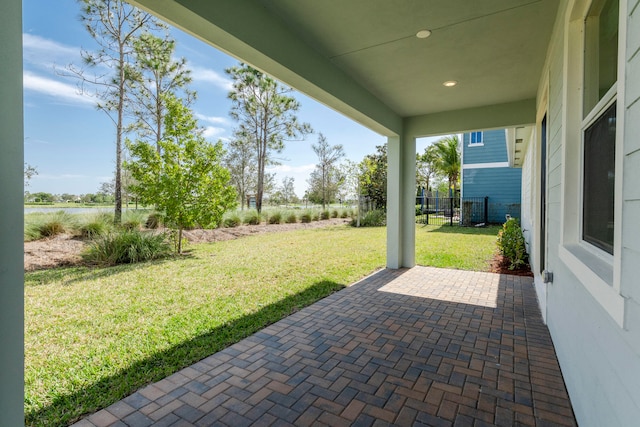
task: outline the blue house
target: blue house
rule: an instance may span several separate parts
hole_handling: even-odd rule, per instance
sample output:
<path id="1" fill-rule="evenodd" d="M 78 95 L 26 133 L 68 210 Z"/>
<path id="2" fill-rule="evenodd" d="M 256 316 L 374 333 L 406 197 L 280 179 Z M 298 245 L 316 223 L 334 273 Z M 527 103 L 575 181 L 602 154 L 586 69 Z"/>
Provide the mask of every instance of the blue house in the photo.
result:
<path id="1" fill-rule="evenodd" d="M 479 131 L 463 134 L 462 143 L 462 155 L 461 196 L 463 200 L 471 198 L 488 197 L 488 213 L 487 218 L 489 223 L 504 223 L 506 215 L 519 218 L 521 214 L 521 194 L 522 172 L 520 168 L 511 167 L 507 143 L 510 131 L 502 129 L 498 130 Z"/>

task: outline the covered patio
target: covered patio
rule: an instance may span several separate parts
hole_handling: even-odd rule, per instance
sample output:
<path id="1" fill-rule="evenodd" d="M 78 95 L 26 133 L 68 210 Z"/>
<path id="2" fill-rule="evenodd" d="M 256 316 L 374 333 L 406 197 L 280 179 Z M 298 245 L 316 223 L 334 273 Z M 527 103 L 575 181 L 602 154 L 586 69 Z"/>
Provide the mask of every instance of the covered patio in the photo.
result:
<path id="1" fill-rule="evenodd" d="M 236 344 L 139 391 L 75 424 L 79 427 L 128 426 L 291 425 L 385 425 L 476 426 L 549 425 L 572 426 L 576 424 L 548 330 L 542 321 L 531 277 L 420 267 L 409 269 L 382 270 L 274 324 Z"/>

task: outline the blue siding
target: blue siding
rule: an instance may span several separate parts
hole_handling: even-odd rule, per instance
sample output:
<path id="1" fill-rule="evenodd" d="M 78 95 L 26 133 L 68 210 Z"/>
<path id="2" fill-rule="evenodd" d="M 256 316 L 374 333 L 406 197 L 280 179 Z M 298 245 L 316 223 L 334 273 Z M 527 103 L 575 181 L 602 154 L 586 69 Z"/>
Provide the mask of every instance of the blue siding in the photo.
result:
<path id="1" fill-rule="evenodd" d="M 508 162 L 506 143 L 505 129 L 500 130 L 491 130 L 483 132 L 483 145 L 473 146 L 469 146 L 470 137 L 469 133 L 463 135 L 463 148 L 464 152 L 463 157 L 465 164 L 504 162 Z"/>
<path id="2" fill-rule="evenodd" d="M 491 223 L 503 223 L 505 220 L 505 215 L 509 214 L 513 217 L 520 218 L 521 210 L 521 169 L 517 168 L 485 168 L 481 169 L 463 169 L 463 198 L 472 197 L 488 197 L 488 221 Z"/>
<path id="3" fill-rule="evenodd" d="M 484 131 L 482 137 L 482 145 L 470 146 L 470 133 L 463 134 L 463 170 L 462 177 L 463 197 L 488 197 L 488 221 L 492 223 L 504 223 L 506 214 L 519 218 L 521 213 L 521 186 L 522 174 L 521 169 L 504 167 L 498 168 L 473 168 L 473 165 L 479 165 L 489 163 L 507 163 L 508 159 L 505 129 Z"/>

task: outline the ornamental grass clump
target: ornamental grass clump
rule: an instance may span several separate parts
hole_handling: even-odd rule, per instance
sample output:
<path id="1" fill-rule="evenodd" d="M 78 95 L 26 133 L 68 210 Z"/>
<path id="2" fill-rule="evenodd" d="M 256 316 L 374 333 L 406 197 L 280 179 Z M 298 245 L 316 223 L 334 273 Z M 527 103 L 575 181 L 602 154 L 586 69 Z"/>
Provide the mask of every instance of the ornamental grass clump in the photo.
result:
<path id="1" fill-rule="evenodd" d="M 289 224 L 296 223 L 297 223 L 297 217 L 295 213 L 294 212 L 290 212 L 285 218 L 285 222 Z"/>
<path id="2" fill-rule="evenodd" d="M 96 215 L 80 226 L 79 231 L 82 238 L 88 239 L 92 239 L 105 234 L 109 232 L 113 229 L 113 221 L 112 217 L 108 215 L 100 214 Z"/>
<path id="3" fill-rule="evenodd" d="M 525 241 L 522 230 L 517 219 L 511 218 L 504 223 L 502 229 L 498 232 L 497 244 L 500 254 L 506 258 L 510 264 L 509 267 L 510 270 L 520 269 L 526 267 L 528 263 L 528 256 L 526 249 Z"/>
<path id="4" fill-rule="evenodd" d="M 233 228 L 237 227 L 241 225 L 242 221 L 240 217 L 237 213 L 233 213 L 231 214 L 230 214 L 224 218 L 222 223 L 224 228 Z"/>
<path id="5" fill-rule="evenodd" d="M 323 220 L 328 220 L 330 218 L 330 214 L 329 210 L 323 210 L 320 214 L 320 218 Z"/>
<path id="6" fill-rule="evenodd" d="M 82 255 L 83 258 L 87 263 L 105 266 L 136 263 L 165 257 L 170 255 L 173 250 L 170 240 L 167 234 L 163 233 L 145 232 L 138 230 L 125 230 L 127 229 L 107 234 L 96 239 L 91 243 Z"/>
<path id="7" fill-rule="evenodd" d="M 282 223 L 282 213 L 278 211 L 277 211 L 270 213 L 268 216 L 268 220 L 267 220 L 269 224 L 278 224 Z"/>
<path id="8" fill-rule="evenodd" d="M 300 217 L 300 222 L 303 223 L 310 223 L 312 220 L 312 216 L 311 212 L 307 211 L 305 212 L 303 212 Z"/>
<path id="9" fill-rule="evenodd" d="M 253 210 L 252 211 L 248 211 L 244 216 L 243 221 L 244 224 L 251 225 L 256 225 L 260 224 L 261 220 L 261 216 L 260 215 L 257 211 Z"/>

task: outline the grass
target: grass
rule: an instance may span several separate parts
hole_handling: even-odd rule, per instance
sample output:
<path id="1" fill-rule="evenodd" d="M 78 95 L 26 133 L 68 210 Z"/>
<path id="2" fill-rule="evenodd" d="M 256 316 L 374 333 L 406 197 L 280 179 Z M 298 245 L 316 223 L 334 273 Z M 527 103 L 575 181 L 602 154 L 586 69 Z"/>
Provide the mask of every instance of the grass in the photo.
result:
<path id="1" fill-rule="evenodd" d="M 468 227 L 424 225 L 416 225 L 416 263 L 420 265 L 478 271 L 488 271 L 490 262 L 496 252 L 496 236 L 501 226 L 490 226 L 482 228 Z"/>
<path id="2" fill-rule="evenodd" d="M 342 226 L 261 235 L 210 244 L 192 245 L 186 256 L 144 263 L 96 269 L 82 267 L 62 268 L 25 273 L 25 409 L 27 426 L 68 425 L 81 415 L 109 405 L 148 383 L 159 380 L 354 282 L 385 264 L 386 228 L 356 228 Z M 487 269 L 486 261 L 494 251 L 497 228 L 471 229 L 416 226 L 418 264 L 446 267 Z M 472 250 L 472 256 L 449 253 Z"/>

